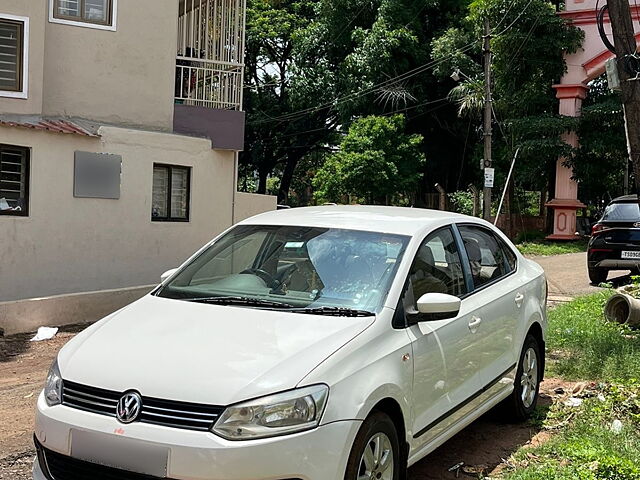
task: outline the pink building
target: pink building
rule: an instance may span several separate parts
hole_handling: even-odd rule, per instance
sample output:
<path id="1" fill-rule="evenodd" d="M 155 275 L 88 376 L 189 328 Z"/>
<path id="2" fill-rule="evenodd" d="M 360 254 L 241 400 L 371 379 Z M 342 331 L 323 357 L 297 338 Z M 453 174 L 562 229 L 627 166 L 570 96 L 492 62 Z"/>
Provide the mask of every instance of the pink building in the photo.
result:
<path id="1" fill-rule="evenodd" d="M 554 85 L 560 102 L 559 114 L 569 116 L 580 116 L 582 103 L 588 94 L 590 81 L 605 73 L 605 62 L 614 55 L 606 49 L 598 32 L 596 20 L 596 0 L 566 0 L 565 10 L 559 14 L 586 32 L 582 49 L 573 54 L 565 56 L 568 70 L 558 85 Z M 557 160 L 556 173 L 555 198 L 546 204 L 554 209 L 554 232 L 548 239 L 569 240 L 575 239 L 576 225 L 576 211 L 585 206 L 578 199 L 578 185 L 572 178 L 572 170 L 563 165 L 564 158 Z M 636 31 L 636 41 L 640 40 L 640 8 L 633 2 L 629 2 Z M 568 132 L 564 139 L 572 145 L 577 146 L 579 140 L 575 132 Z M 608 14 L 604 16 L 605 28 L 611 41 L 613 42 Z M 601 1 L 599 7 L 606 3 Z"/>

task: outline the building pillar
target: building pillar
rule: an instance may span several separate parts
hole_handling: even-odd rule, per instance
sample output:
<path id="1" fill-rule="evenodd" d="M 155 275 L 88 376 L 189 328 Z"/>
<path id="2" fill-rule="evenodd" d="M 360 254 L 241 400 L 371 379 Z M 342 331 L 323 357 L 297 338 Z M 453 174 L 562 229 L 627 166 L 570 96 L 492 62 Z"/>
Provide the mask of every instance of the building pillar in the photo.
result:
<path id="1" fill-rule="evenodd" d="M 552 240 L 576 240 L 576 211 L 587 206 L 578 200 L 578 183 L 572 179 L 573 170 L 563 165 L 566 159 L 562 157 L 557 160 L 556 166 L 555 197 L 545 205 L 551 207 L 554 214 L 553 233 L 546 238 Z M 559 111 L 560 115 L 576 117 L 581 115 L 582 102 L 586 97 L 589 87 L 583 84 L 562 84 L 553 86 L 556 90 L 556 95 L 560 102 Z M 578 147 L 578 135 L 574 132 L 568 132 L 563 135 L 564 141 L 574 147 Z"/>

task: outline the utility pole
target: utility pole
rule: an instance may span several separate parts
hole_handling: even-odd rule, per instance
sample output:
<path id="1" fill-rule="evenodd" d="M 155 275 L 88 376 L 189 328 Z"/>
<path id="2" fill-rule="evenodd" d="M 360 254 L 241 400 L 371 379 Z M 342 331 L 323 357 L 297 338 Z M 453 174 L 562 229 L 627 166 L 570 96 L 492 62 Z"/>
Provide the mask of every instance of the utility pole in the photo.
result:
<path id="1" fill-rule="evenodd" d="M 491 70 L 492 56 L 490 42 L 491 36 L 490 23 L 488 18 L 485 19 L 483 44 L 484 54 L 485 99 L 484 112 L 484 170 L 485 176 L 483 194 L 483 218 L 489 222 L 491 215 L 491 203 L 493 178 L 492 161 L 492 91 Z M 488 175 L 491 175 L 491 181 L 487 182 Z"/>
<path id="2" fill-rule="evenodd" d="M 635 188 L 640 204 L 640 80 L 636 78 L 640 75 L 640 64 L 635 57 L 637 50 L 629 0 L 608 0 L 609 15 L 614 41 L 618 72 L 620 79 L 623 106 L 624 110 L 627 141 L 629 157 L 632 163 L 635 180 Z"/>

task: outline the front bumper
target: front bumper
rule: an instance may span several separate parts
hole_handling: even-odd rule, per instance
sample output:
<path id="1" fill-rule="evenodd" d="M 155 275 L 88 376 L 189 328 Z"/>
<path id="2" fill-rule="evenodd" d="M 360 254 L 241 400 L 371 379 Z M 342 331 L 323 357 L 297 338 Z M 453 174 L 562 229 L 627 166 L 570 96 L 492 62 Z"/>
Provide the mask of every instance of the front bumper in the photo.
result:
<path id="1" fill-rule="evenodd" d="M 38 398 L 35 427 L 36 440 L 46 449 L 66 456 L 71 456 L 71 437 L 73 429 L 88 432 L 98 440 L 107 438 L 111 440 L 120 436 L 144 448 L 154 445 L 169 449 L 166 478 L 178 480 L 343 480 L 350 449 L 361 423 L 357 421 L 343 421 L 331 423 L 306 432 L 267 439 L 247 441 L 227 441 L 211 433 L 191 431 L 140 423 L 123 425 L 114 418 L 62 406 L 48 407 L 42 394 Z M 50 480 L 35 461 L 33 476 L 34 480 Z"/>

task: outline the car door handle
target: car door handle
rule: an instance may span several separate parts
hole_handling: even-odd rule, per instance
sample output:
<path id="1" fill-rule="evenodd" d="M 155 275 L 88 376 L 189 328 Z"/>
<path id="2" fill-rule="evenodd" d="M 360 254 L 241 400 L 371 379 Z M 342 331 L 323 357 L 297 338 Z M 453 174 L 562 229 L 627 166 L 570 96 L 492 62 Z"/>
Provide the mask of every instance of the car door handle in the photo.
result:
<path id="1" fill-rule="evenodd" d="M 524 295 L 521 293 L 517 293 L 514 300 L 515 302 L 517 307 L 519 308 L 521 307 L 524 300 Z"/>
<path id="2" fill-rule="evenodd" d="M 471 333 L 475 333 L 482 322 L 482 319 L 478 317 L 474 316 L 473 316 L 468 324 L 469 329 Z"/>

